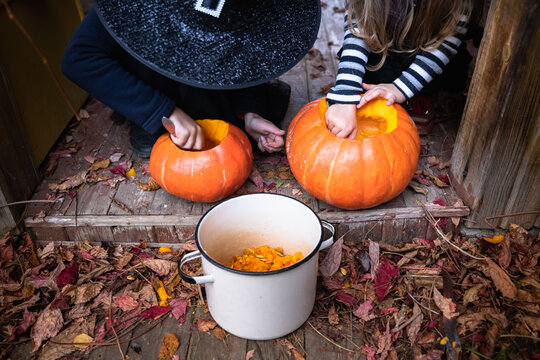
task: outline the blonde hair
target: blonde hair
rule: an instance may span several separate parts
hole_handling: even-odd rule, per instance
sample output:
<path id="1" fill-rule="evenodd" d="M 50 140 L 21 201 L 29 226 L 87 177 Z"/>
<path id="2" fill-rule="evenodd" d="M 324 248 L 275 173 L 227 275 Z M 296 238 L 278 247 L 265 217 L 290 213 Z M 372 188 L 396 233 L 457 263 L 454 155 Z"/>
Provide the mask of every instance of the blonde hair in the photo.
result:
<path id="1" fill-rule="evenodd" d="M 438 47 L 447 37 L 456 33 L 456 27 L 464 15 L 468 19 L 472 10 L 471 0 L 425 0 L 419 1 L 418 9 L 414 10 L 414 0 L 350 0 L 348 14 L 348 27 L 353 34 L 363 39 L 372 53 L 382 54 L 382 59 L 378 64 L 367 69 L 374 71 L 381 67 L 390 51 L 397 52 L 415 53 L 421 50 L 430 50 Z M 396 1 L 400 8 L 404 9 L 405 15 L 399 17 L 391 29 L 387 30 L 391 3 Z"/>

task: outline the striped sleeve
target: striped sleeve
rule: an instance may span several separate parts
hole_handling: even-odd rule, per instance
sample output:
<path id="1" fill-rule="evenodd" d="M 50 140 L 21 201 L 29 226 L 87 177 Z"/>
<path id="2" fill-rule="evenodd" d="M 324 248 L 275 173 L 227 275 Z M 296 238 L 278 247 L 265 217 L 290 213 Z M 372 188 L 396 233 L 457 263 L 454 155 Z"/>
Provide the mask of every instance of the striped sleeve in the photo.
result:
<path id="1" fill-rule="evenodd" d="M 363 90 L 361 86 L 369 53 L 367 46 L 363 40 L 353 35 L 348 28 L 347 19 L 347 13 L 345 13 L 345 25 L 344 39 L 337 73 L 335 86 L 332 87 L 327 95 L 327 101 L 331 103 L 358 104 L 360 100 Z"/>
<path id="2" fill-rule="evenodd" d="M 465 18 L 458 24 L 456 35 L 450 36 L 444 40 L 438 48 L 428 51 L 419 52 L 412 63 L 393 83 L 404 95 L 406 99 L 411 98 L 429 83 L 437 75 L 442 73 L 444 68 L 456 54 L 461 43 L 466 33 Z"/>

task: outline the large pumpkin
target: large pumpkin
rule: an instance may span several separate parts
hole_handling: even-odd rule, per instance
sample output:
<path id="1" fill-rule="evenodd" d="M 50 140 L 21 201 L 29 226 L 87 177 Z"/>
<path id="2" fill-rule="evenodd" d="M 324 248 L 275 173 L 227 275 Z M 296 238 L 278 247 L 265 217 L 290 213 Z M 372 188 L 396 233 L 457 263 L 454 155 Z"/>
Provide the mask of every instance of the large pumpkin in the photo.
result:
<path id="1" fill-rule="evenodd" d="M 203 151 L 182 150 L 173 143 L 168 133 L 161 135 L 153 146 L 150 158 L 150 171 L 152 176 L 163 189 L 172 194 L 188 200 L 200 202 L 212 202 L 220 200 L 230 195 L 240 188 L 249 176 L 252 166 L 253 156 L 250 142 L 246 135 L 237 127 L 222 120 L 197 120 L 198 124 L 201 126 L 205 140 L 205 145 Z"/>
<path id="2" fill-rule="evenodd" d="M 416 170 L 420 147 L 420 140 L 414 123 L 404 109 L 398 105 L 386 106 L 386 100 L 379 99 L 371 101 L 357 111 L 358 134 L 355 139 L 338 138 L 328 130 L 325 120 L 327 104 L 324 98 L 312 102 L 303 107 L 291 122 L 287 132 L 286 151 L 291 170 L 300 185 L 315 197 L 337 207 L 350 210 L 370 208 L 390 200 L 400 194 L 406 187 Z"/>

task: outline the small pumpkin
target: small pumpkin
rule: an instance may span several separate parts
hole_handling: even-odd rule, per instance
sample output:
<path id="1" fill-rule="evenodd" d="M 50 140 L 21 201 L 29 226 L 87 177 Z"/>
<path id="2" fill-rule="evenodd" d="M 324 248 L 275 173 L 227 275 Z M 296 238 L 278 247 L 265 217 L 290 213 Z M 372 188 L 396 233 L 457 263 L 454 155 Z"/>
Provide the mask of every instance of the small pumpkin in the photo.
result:
<path id="1" fill-rule="evenodd" d="M 386 106 L 386 100 L 378 99 L 371 101 L 357 111 L 358 134 L 355 139 L 338 138 L 328 130 L 325 120 L 327 101 L 323 98 L 305 105 L 293 119 L 288 129 L 286 144 L 287 157 L 293 174 L 302 187 L 315 197 L 337 207 L 350 210 L 370 208 L 393 199 L 404 190 L 416 171 L 420 148 L 420 141 L 415 124 L 405 110 L 399 105 Z"/>
<path id="2" fill-rule="evenodd" d="M 204 119 L 196 122 L 201 126 L 205 142 L 204 150 L 199 151 L 183 150 L 174 144 L 167 133 L 159 137 L 153 147 L 150 158 L 150 172 L 153 178 L 163 189 L 172 194 L 191 201 L 202 202 L 214 202 L 229 196 L 241 187 L 247 179 L 252 168 L 253 156 L 250 142 L 244 132 L 237 127 L 225 121 Z"/>

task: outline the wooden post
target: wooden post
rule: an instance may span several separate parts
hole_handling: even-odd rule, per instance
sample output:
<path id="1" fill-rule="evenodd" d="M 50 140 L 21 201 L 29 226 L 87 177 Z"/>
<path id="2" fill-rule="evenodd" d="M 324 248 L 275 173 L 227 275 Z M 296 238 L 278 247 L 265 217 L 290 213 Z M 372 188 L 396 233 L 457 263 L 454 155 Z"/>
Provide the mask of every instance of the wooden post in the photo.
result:
<path id="1" fill-rule="evenodd" d="M 491 216 L 540 210 L 540 62 L 540 4 L 535 0 L 492 0 L 487 19 L 484 34 L 451 161 L 451 180 L 458 194 L 471 209 L 470 217 L 475 223 L 466 222 L 466 227 L 487 228 L 484 219 Z M 533 214 L 494 219 L 489 223 L 506 229 L 511 222 L 528 228 L 540 226 L 540 216 Z"/>

